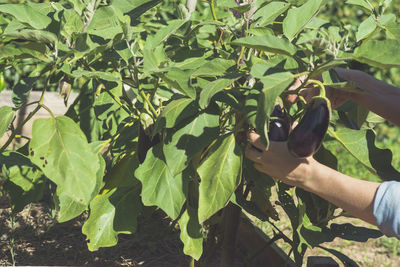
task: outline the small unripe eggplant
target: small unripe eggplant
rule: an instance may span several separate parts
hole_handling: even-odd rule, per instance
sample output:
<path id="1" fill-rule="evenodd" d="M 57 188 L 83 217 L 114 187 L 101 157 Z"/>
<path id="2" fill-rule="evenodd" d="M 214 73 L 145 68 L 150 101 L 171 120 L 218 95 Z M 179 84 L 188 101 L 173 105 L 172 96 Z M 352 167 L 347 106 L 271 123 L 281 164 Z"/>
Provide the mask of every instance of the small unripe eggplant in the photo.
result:
<path id="1" fill-rule="evenodd" d="M 271 115 L 271 119 L 269 123 L 269 129 L 268 134 L 269 140 L 278 142 L 287 141 L 289 135 L 290 129 L 290 124 L 289 120 L 287 116 L 282 110 L 282 108 L 278 105 L 276 105 Z"/>
<path id="2" fill-rule="evenodd" d="M 328 99 L 320 96 L 312 98 L 302 118 L 297 126 L 292 131 L 289 135 L 287 145 L 290 152 L 297 158 L 305 158 L 314 154 L 319 148 L 321 144 L 328 127 L 330 119 L 330 104 Z"/>

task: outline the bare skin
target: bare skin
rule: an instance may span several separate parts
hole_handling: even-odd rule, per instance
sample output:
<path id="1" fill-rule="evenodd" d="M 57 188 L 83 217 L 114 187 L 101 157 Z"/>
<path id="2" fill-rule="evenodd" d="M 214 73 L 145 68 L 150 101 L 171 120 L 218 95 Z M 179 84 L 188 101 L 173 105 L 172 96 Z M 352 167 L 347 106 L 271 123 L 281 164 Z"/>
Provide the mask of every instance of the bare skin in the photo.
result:
<path id="1" fill-rule="evenodd" d="M 249 141 L 249 145 L 246 150 L 246 156 L 253 161 L 256 169 L 269 175 L 287 184 L 299 187 L 316 194 L 353 215 L 369 223 L 376 225 L 375 219 L 373 215 L 373 205 L 376 192 L 380 185 L 380 183 L 366 181 L 347 176 L 316 161 L 312 156 L 304 159 L 299 159 L 292 156 L 288 150 L 285 142 L 270 142 L 269 150 L 265 151 L 258 134 L 252 131 L 248 134 Z M 342 69 L 338 68 L 336 70 L 340 77 L 346 80 L 355 82 L 359 88 L 363 90 L 363 94 L 350 93 L 330 88 L 326 91 L 334 109 L 348 100 L 352 100 L 369 109 L 400 127 L 400 89 L 378 80 L 367 74 L 360 71 Z M 316 92 L 312 89 L 308 90 L 304 90 L 302 94 L 306 100 L 311 98 Z M 302 83 L 298 80 L 293 85 L 291 89 L 296 89 Z M 288 100 L 293 103 L 297 100 L 295 96 L 291 96 Z"/>

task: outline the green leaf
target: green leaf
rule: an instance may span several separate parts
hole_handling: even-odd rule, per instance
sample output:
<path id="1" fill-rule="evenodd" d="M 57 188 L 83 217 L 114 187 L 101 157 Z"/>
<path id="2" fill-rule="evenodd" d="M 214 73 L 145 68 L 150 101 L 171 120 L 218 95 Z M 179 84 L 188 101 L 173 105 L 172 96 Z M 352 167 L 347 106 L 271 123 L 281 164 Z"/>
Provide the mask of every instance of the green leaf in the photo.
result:
<path id="1" fill-rule="evenodd" d="M 222 208 L 225 207 L 240 182 L 241 169 L 242 153 L 240 147 L 236 144 L 234 134 L 226 134 L 228 135 L 221 136 L 213 146 L 206 158 L 201 164 L 197 170 L 201 180 L 199 188 L 199 207 L 198 214 L 200 223 L 203 223 Z"/>
<path id="2" fill-rule="evenodd" d="M 273 22 L 276 18 L 287 10 L 290 6 L 290 4 L 282 2 L 278 2 L 274 1 L 264 6 L 256 11 L 253 17 L 254 20 L 260 19 L 257 21 L 257 25 L 261 26 L 265 26 Z"/>
<path id="3" fill-rule="evenodd" d="M 153 49 L 157 47 L 171 35 L 175 33 L 186 21 L 187 20 L 173 20 L 169 21 L 167 26 L 163 27 L 159 30 L 157 32 L 155 35 L 150 35 L 146 41 L 146 46 L 145 44 L 146 49 Z"/>
<path id="4" fill-rule="evenodd" d="M 101 167 L 99 160 L 98 155 L 93 152 L 87 141 L 85 136 L 77 124 L 71 119 L 64 116 L 55 118 L 41 119 L 35 120 L 33 124 L 32 137 L 29 147 L 30 153 L 30 158 L 34 164 L 40 167 L 44 174 L 57 185 L 57 193 L 60 203 L 60 208 L 59 221 L 66 221 L 77 216 L 86 209 L 91 200 L 97 192 L 99 183 L 98 179 L 101 178 L 98 172 Z"/>
<path id="5" fill-rule="evenodd" d="M 94 111 L 97 119 L 102 120 L 106 120 L 109 115 L 113 113 L 118 109 L 120 108 L 120 106 L 110 95 L 110 94 L 105 91 L 102 91 L 99 96 L 95 98 L 94 105 Z M 109 92 L 113 95 L 118 98 L 122 96 L 122 90 L 123 90 L 121 81 L 117 83 L 107 83 L 106 87 Z"/>
<path id="6" fill-rule="evenodd" d="M 167 132 L 167 135 L 164 141 L 163 149 L 168 167 L 172 175 L 176 175 L 184 170 L 188 165 L 191 158 L 196 154 L 201 151 L 214 140 L 218 137 L 219 131 L 219 116 L 214 114 L 203 112 L 188 124 L 179 130 L 173 129 Z"/>
<path id="7" fill-rule="evenodd" d="M 387 34 L 388 38 L 395 39 L 400 39 L 400 24 L 396 22 L 396 17 L 395 19 L 388 21 L 383 25 L 381 25 L 381 21 L 378 21 L 378 24 L 380 24 L 380 27 L 383 27 Z"/>
<path id="8" fill-rule="evenodd" d="M 202 109 L 206 108 L 210 102 L 211 98 L 217 93 L 223 90 L 235 81 L 237 79 L 234 79 L 220 78 L 208 84 L 200 93 L 200 95 L 199 104 Z"/>
<path id="9" fill-rule="evenodd" d="M 367 10 L 372 13 L 373 9 L 373 7 L 369 5 L 368 4 L 365 0 L 347 0 L 345 4 L 356 5 L 363 8 L 363 9 Z"/>
<path id="10" fill-rule="evenodd" d="M 143 67 L 143 72 L 146 73 L 158 72 L 160 71 L 159 67 L 160 68 L 164 67 L 165 62 L 166 62 L 170 59 L 168 59 L 162 46 L 160 46 L 154 49 L 149 49 L 146 47 L 143 51 L 144 62 Z"/>
<path id="11" fill-rule="evenodd" d="M 252 4 L 243 4 L 245 5 L 235 6 L 230 9 L 232 9 L 238 12 L 243 14 L 247 12 L 252 8 Z"/>
<path id="12" fill-rule="evenodd" d="M 260 79 L 264 86 L 262 90 L 262 93 L 258 101 L 258 105 L 256 117 L 256 127 L 257 131 L 261 134 L 261 140 L 268 148 L 268 140 L 269 118 L 275 105 L 276 100 L 279 95 L 290 85 L 291 85 L 294 79 L 293 75 L 289 72 L 283 72 L 281 73 L 277 73 L 264 77 Z"/>
<path id="13" fill-rule="evenodd" d="M 121 81 L 121 77 L 119 75 L 110 73 L 109 72 L 95 71 L 80 70 L 76 70 L 72 72 L 72 76 L 76 78 L 78 78 L 85 77 L 89 79 L 96 78 L 102 79 L 106 81 L 116 82 L 120 82 Z"/>
<path id="14" fill-rule="evenodd" d="M 174 177 L 170 172 L 165 162 L 165 158 L 162 152 L 162 144 L 160 143 L 152 148 L 147 152 L 146 160 L 135 170 L 135 177 L 142 182 L 142 191 L 141 195 L 143 204 L 147 206 L 157 206 L 163 210 L 167 215 L 173 219 L 176 219 L 180 213 L 185 200 L 185 195 L 187 184 L 184 183 L 182 173 Z"/>
<path id="15" fill-rule="evenodd" d="M 44 180 L 45 178 L 42 172 L 25 156 L 17 152 L 11 151 L 7 151 L 0 155 L 0 164 L 2 173 L 6 179 L 3 185 L 4 190 L 8 193 L 11 199 L 11 207 L 14 212 L 21 212 L 25 206 L 31 202 L 38 201 L 42 198 L 44 189 Z"/>
<path id="16" fill-rule="evenodd" d="M 309 23 L 319 10 L 323 0 L 309 0 L 304 4 L 297 8 L 293 8 L 288 11 L 287 15 L 283 21 L 283 31 L 286 37 L 291 40 Z"/>
<path id="17" fill-rule="evenodd" d="M 372 33 L 373 33 L 376 28 L 377 28 L 377 24 L 374 16 L 370 15 L 372 16 L 369 17 L 361 23 L 356 34 L 356 36 L 357 42 L 366 38 Z"/>
<path id="18" fill-rule="evenodd" d="M 23 4 L 4 4 L 0 5 L 0 12 L 8 14 L 13 16 L 19 21 L 23 23 L 29 24 L 31 26 L 36 29 L 44 29 L 51 23 L 51 19 L 47 16 L 46 16 L 35 10 L 31 7 Z"/>
<path id="19" fill-rule="evenodd" d="M 391 163 L 393 155 L 389 149 L 382 149 L 375 146 L 375 133 L 371 130 L 354 130 L 346 128 L 340 128 L 336 131 L 328 130 L 329 134 L 333 137 L 355 158 L 361 163 L 373 174 L 377 175 L 384 180 L 395 180 L 400 181 L 400 173 L 394 169 Z M 329 146 L 327 146 L 328 150 Z"/>
<path id="20" fill-rule="evenodd" d="M 72 5 L 75 11 L 81 16 L 86 7 L 86 3 L 82 2 L 84 1 L 78 0 L 69 0 L 69 1 Z"/>
<path id="21" fill-rule="evenodd" d="M 134 1 L 124 0 L 112 0 L 111 2 L 112 6 L 116 7 L 124 13 L 127 13 L 147 3 L 153 2 L 155 1 L 147 0 L 138 0 Z"/>
<path id="22" fill-rule="evenodd" d="M 158 117 L 155 123 L 153 131 L 153 137 L 157 133 L 164 128 L 171 128 L 177 125 L 182 121 L 189 117 L 195 115 L 198 111 L 198 107 L 196 103 L 192 99 L 183 97 L 169 102 Z"/>
<path id="23" fill-rule="evenodd" d="M 27 77 L 18 81 L 18 83 L 14 86 L 12 96 L 12 101 L 16 108 L 18 108 L 25 104 L 27 102 L 30 93 L 33 88 L 33 86 L 36 82 L 38 78 L 36 77 Z"/>
<path id="24" fill-rule="evenodd" d="M 22 44 L 20 44 L 16 42 L 12 42 L 0 47 L 0 59 L 5 59 L 14 57 L 27 58 L 36 58 L 48 63 L 52 62 L 51 58 L 46 56 L 45 54 L 47 49 L 45 44 L 38 43 L 32 42 L 25 42 Z"/>
<path id="25" fill-rule="evenodd" d="M 10 106 L 3 106 L 1 107 L 0 108 L 0 119 L 1 117 L 0 124 L 0 138 L 2 137 L 8 128 L 14 117 L 15 113 Z"/>
<path id="26" fill-rule="evenodd" d="M 192 87 L 190 83 L 190 78 L 193 71 L 191 70 L 182 70 L 178 68 L 171 68 L 168 72 L 167 74 L 162 76 L 164 81 L 169 85 L 183 94 L 193 99 L 197 98 L 196 97 L 196 93 L 195 88 Z"/>
<path id="27" fill-rule="evenodd" d="M 197 211 L 193 208 L 187 205 L 187 209 L 182 215 L 178 222 L 180 227 L 180 238 L 184 244 L 183 252 L 196 260 L 199 260 L 203 252 L 203 241 L 202 228 L 198 221 Z"/>
<path id="28" fill-rule="evenodd" d="M 240 38 L 232 42 L 232 45 L 239 45 L 255 49 L 273 53 L 289 55 L 292 55 L 296 53 L 296 47 L 287 40 L 282 38 L 277 37 L 273 35 L 267 35 L 263 36 L 255 36 Z"/>
<path id="29" fill-rule="evenodd" d="M 375 40 L 370 40 L 355 49 L 353 56 L 354 59 L 360 62 L 375 66 L 382 68 L 396 67 L 400 67 L 400 55 L 398 52 L 398 48 L 400 45 L 400 41 L 391 39 L 388 39 L 383 41 Z"/>
<path id="30" fill-rule="evenodd" d="M 224 75 L 228 70 L 229 69 L 236 65 L 235 61 L 233 60 L 229 60 L 220 58 L 216 58 L 211 60 L 204 64 L 199 68 L 192 74 L 193 77 L 202 76 L 207 76 L 212 77 Z"/>
<path id="31" fill-rule="evenodd" d="M 8 28 L 7 27 L 2 36 L 13 37 L 16 39 L 23 39 L 40 43 L 48 43 L 53 44 L 57 43 L 57 36 L 53 33 L 47 31 L 34 29 L 20 29 L 16 31 L 8 30 Z"/>
<path id="32" fill-rule="evenodd" d="M 140 199 L 140 184 L 137 180 L 131 186 L 114 188 L 106 193 L 107 194 L 100 195 L 93 199 L 90 204 L 90 214 L 88 219 L 84 224 L 81 232 L 87 236 L 89 250 L 94 251 L 101 247 L 108 247 L 116 245 L 118 241 L 118 234 L 131 234 L 137 231 L 137 217 L 141 211 L 142 207 Z M 133 179 L 132 172 L 130 175 L 127 173 L 118 173 L 121 175 L 130 177 L 123 177 L 126 179 Z"/>
<path id="33" fill-rule="evenodd" d="M 116 9 L 112 6 L 104 6 L 106 7 L 101 7 L 96 10 L 94 15 L 87 28 L 87 32 L 91 34 L 99 36 L 105 39 L 112 39 L 117 34 L 122 32 L 122 28 L 119 21 L 123 16 L 122 12 L 118 9 Z"/>

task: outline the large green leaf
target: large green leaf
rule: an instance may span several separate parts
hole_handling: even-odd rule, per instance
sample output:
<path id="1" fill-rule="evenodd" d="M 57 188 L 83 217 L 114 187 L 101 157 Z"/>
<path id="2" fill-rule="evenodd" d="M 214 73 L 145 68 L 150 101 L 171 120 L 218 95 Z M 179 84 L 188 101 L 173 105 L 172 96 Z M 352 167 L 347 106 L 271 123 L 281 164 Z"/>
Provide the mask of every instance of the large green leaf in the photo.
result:
<path id="1" fill-rule="evenodd" d="M 361 23 L 356 34 L 356 38 L 358 42 L 359 41 L 366 38 L 376 29 L 377 25 L 374 15 L 373 17 L 372 15 L 369 17 Z"/>
<path id="2" fill-rule="evenodd" d="M 281 73 L 277 73 L 261 78 L 261 82 L 262 82 L 264 86 L 262 90 L 261 94 L 258 100 L 258 105 L 256 117 L 256 127 L 257 131 L 261 134 L 261 141 L 268 147 L 268 140 L 269 118 L 275 105 L 276 100 L 279 95 L 292 83 L 294 79 L 293 75 L 289 72 L 283 72 Z"/>
<path id="3" fill-rule="evenodd" d="M 52 59 L 46 55 L 45 56 L 46 50 L 46 45 L 42 43 L 28 42 L 21 44 L 17 42 L 12 42 L 0 47 L 0 59 L 4 59 L 13 57 L 30 58 L 36 58 L 48 63 L 52 61 Z"/>
<path id="4" fill-rule="evenodd" d="M 184 95 L 194 99 L 196 98 L 196 93 L 195 88 L 191 87 L 190 81 L 191 75 L 193 71 L 191 70 L 182 70 L 178 68 L 171 68 L 168 72 L 168 73 L 162 76 L 164 81 L 173 88 L 176 89 Z"/>
<path id="5" fill-rule="evenodd" d="M 71 73 L 73 77 L 78 78 L 82 77 L 91 78 L 97 78 L 113 82 L 117 82 L 121 81 L 121 77 L 119 75 L 110 73 L 109 72 L 97 71 L 77 70 L 76 70 Z"/>
<path id="6" fill-rule="evenodd" d="M 198 111 L 198 107 L 193 99 L 187 98 L 178 98 L 180 99 L 173 100 L 167 104 L 159 116 L 158 116 L 154 126 L 153 132 L 153 136 L 157 133 L 164 128 L 171 128 L 175 126 L 185 119 L 196 114 Z"/>
<path id="7" fill-rule="evenodd" d="M 33 163 L 40 167 L 45 175 L 57 185 L 57 193 L 60 202 L 59 204 L 60 208 L 59 221 L 66 221 L 77 216 L 86 209 L 91 200 L 97 192 L 99 185 L 98 179 L 103 177 L 97 173 L 101 168 L 98 155 L 94 153 L 89 145 L 85 136 L 77 124 L 71 119 L 64 116 L 55 118 L 39 119 L 34 121 L 32 132 L 32 139 L 29 146 L 30 153 L 30 157 Z"/>
<path id="8" fill-rule="evenodd" d="M 4 189 L 9 195 L 11 199 L 11 206 L 14 212 L 21 212 L 25 206 L 31 202 L 40 200 L 42 198 L 44 189 L 44 180 L 45 178 L 42 172 L 25 156 L 17 152 L 7 151 L 0 155 L 0 164 L 2 173 L 6 179 L 3 185 Z"/>
<path id="9" fill-rule="evenodd" d="M 375 133 L 371 130 L 354 130 L 346 128 L 340 128 L 335 131 L 329 129 L 329 134 L 333 137 L 354 157 L 361 163 L 372 173 L 385 180 L 395 180 L 400 181 L 400 173 L 396 170 L 395 170 L 391 164 L 392 160 L 392 152 L 388 149 L 382 149 L 375 146 Z M 325 142 L 328 144 L 327 149 L 330 149 L 329 142 Z"/>
<path id="10" fill-rule="evenodd" d="M 0 119 L 1 117 L 0 124 L 0 138 L 2 137 L 8 128 L 14 117 L 15 113 L 10 106 L 3 106 L 1 107 L 0 108 Z"/>
<path id="11" fill-rule="evenodd" d="M 219 133 L 219 116 L 214 114 L 203 112 L 187 125 L 178 130 L 172 129 L 168 131 L 164 143 L 163 149 L 168 167 L 171 173 L 175 175 L 183 171 L 188 166 L 190 159 L 217 138 Z"/>
<path id="12" fill-rule="evenodd" d="M 223 90 L 235 81 L 235 79 L 224 78 L 220 78 L 208 84 L 200 93 L 200 95 L 199 104 L 202 109 L 206 108 L 210 102 L 211 99 L 214 95 Z"/>
<path id="13" fill-rule="evenodd" d="M 12 101 L 16 108 L 20 107 L 26 103 L 29 97 L 29 95 L 33 87 L 37 80 L 37 77 L 26 77 L 18 81 L 18 83 L 14 86 L 12 96 Z"/>
<path id="14" fill-rule="evenodd" d="M 201 164 L 198 169 L 198 173 L 201 179 L 199 190 L 199 211 L 198 209 L 199 222 L 202 223 L 212 216 L 226 205 L 240 182 L 241 172 L 242 151 L 236 142 L 233 134 L 226 134 L 228 135 L 221 136 L 213 146 L 207 157 Z"/>
<path id="15" fill-rule="evenodd" d="M 305 27 L 318 12 L 323 0 L 309 0 L 299 8 L 293 8 L 289 10 L 287 15 L 283 21 L 283 31 L 286 37 L 291 40 Z"/>
<path id="16" fill-rule="evenodd" d="M 15 17 L 20 22 L 29 24 L 31 26 L 36 29 L 44 29 L 51 23 L 51 19 L 47 16 L 46 16 L 35 10 L 31 7 L 23 4 L 3 4 L 1 5 L 0 6 L 0 12 L 9 14 Z"/>
<path id="17" fill-rule="evenodd" d="M 363 8 L 363 9 L 367 10 L 372 13 L 373 9 L 373 7 L 368 4 L 369 3 L 364 0 L 347 0 L 345 4 L 356 5 Z"/>
<path id="18" fill-rule="evenodd" d="M 180 227 L 180 238 L 184 244 L 183 252 L 198 261 L 201 256 L 203 251 L 203 241 L 202 228 L 198 221 L 198 217 L 196 209 L 195 209 L 187 205 L 187 209 L 182 215 L 178 222 Z"/>
<path id="19" fill-rule="evenodd" d="M 183 179 L 182 173 L 174 177 L 169 170 L 165 162 L 165 158 L 162 151 L 162 143 L 159 144 L 151 148 L 147 153 L 145 161 L 135 170 L 135 177 L 142 182 L 142 191 L 141 195 L 143 204 L 147 206 L 156 206 L 162 209 L 167 215 L 173 219 L 176 219 L 180 213 L 185 200 L 185 195 L 187 184 Z"/>
<path id="20" fill-rule="evenodd" d="M 16 39 L 22 39 L 36 42 L 41 43 L 48 43 L 53 44 L 57 43 L 57 36 L 53 33 L 48 31 L 33 29 L 20 29 L 14 30 L 7 27 L 4 32 L 3 35 L 5 37 L 12 37 Z"/>
<path id="21" fill-rule="evenodd" d="M 165 62 L 169 61 L 162 46 L 158 46 L 157 48 L 151 49 L 146 47 L 142 52 L 143 52 L 144 61 L 143 66 L 143 71 L 146 75 L 147 74 L 154 72 L 160 72 L 160 69 L 165 66 Z"/>
<path id="22" fill-rule="evenodd" d="M 171 35 L 175 33 L 186 21 L 187 20 L 173 20 L 169 21 L 167 26 L 163 27 L 159 30 L 157 32 L 155 35 L 150 35 L 146 41 L 146 49 L 153 49 L 157 47 Z"/>
<path id="23" fill-rule="evenodd" d="M 296 53 L 296 47 L 292 44 L 286 39 L 280 38 L 273 35 L 267 35 L 263 36 L 255 36 L 240 38 L 232 42 L 232 45 L 239 45 L 247 47 L 265 51 L 279 54 L 292 55 Z"/>
<path id="24" fill-rule="evenodd" d="M 120 10 L 115 8 L 112 6 L 104 6 L 106 7 L 101 7 L 95 11 L 95 13 L 86 30 L 88 33 L 99 36 L 105 39 L 111 39 L 117 34 L 122 32 L 122 28 L 119 22 L 119 19 L 123 20 L 122 19 L 123 14 Z"/>
<path id="25" fill-rule="evenodd" d="M 148 2 L 152 2 L 149 0 L 139 0 L 135 1 L 123 0 L 112 0 L 111 2 L 112 6 L 113 6 L 119 9 L 124 13 L 130 12 L 132 10 Z"/>
<path id="26" fill-rule="evenodd" d="M 131 234 L 135 232 L 137 227 L 137 217 L 141 211 L 142 205 L 140 199 L 140 185 L 138 182 L 130 187 L 121 187 L 115 188 L 105 194 L 95 197 L 90 204 L 90 214 L 88 219 L 84 224 L 81 232 L 87 236 L 89 250 L 94 251 L 101 247 L 108 247 L 116 245 L 118 241 L 118 234 Z"/>
<path id="27" fill-rule="evenodd" d="M 398 48 L 400 45 L 400 40 L 387 39 L 382 41 L 378 40 L 370 40 L 355 49 L 353 57 L 355 60 L 375 66 L 383 68 L 396 67 L 400 67 L 400 55 L 398 52 Z"/>
<path id="28" fill-rule="evenodd" d="M 120 107 L 113 98 L 110 94 L 110 93 L 114 96 L 118 98 L 122 96 L 122 84 L 123 83 L 120 82 L 116 83 L 107 83 L 106 88 L 109 92 L 109 93 L 103 90 L 100 94 L 100 95 L 95 98 L 94 105 L 94 111 L 97 119 L 101 120 L 105 120 L 106 118 Z"/>
<path id="29" fill-rule="evenodd" d="M 202 76 L 207 76 L 212 77 L 224 75 L 227 71 L 228 69 L 232 68 L 236 64 L 234 60 L 229 60 L 220 58 L 216 58 L 209 61 L 198 68 L 192 75 L 193 77 Z"/>
<path id="30" fill-rule="evenodd" d="M 273 1 L 273 2 L 269 3 L 261 8 L 257 10 L 253 17 L 254 20 L 258 20 L 257 25 L 261 26 L 265 26 L 271 23 L 280 15 L 284 12 L 290 7 L 289 3 Z"/>

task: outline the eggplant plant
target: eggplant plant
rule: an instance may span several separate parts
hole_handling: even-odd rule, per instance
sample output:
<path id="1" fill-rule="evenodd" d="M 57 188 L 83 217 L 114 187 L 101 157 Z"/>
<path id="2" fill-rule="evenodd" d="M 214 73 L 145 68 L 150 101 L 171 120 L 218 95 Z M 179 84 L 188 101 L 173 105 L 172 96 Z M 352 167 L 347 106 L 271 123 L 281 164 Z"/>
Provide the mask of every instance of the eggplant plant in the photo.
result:
<path id="1" fill-rule="evenodd" d="M 305 86 L 359 92 L 353 83 L 339 80 L 334 68 L 358 64 L 385 75 L 385 68 L 400 67 L 398 24 L 388 1 L 340 1 L 318 0 L 275 1 L 263 0 L 244 2 L 229 0 L 189 1 L 157 0 L 62 0 L 53 2 L 26 1 L 21 4 L 0 4 L 0 73 L 4 73 L 5 81 L 4 90 L 12 90 L 12 107 L 0 106 L 0 137 L 8 131 L 9 137 L 0 147 L 1 184 L 10 198 L 14 212 L 19 212 L 29 203 L 40 200 L 48 190 L 53 197 L 59 222 L 66 222 L 86 212 L 88 217 L 82 228 L 90 251 L 116 245 L 120 234 L 135 234 L 139 217 L 145 206 L 160 210 L 179 227 L 184 253 L 197 262 L 205 264 L 212 256 L 213 242 L 222 242 L 222 266 L 232 264 L 236 227 L 241 213 L 249 214 L 276 227 L 278 234 L 293 247 L 291 253 L 297 264 L 302 265 L 305 251 L 338 237 L 355 239 L 363 242 L 377 235 L 370 229 L 348 225 L 327 224 L 335 217 L 336 207 L 312 194 L 289 187 L 256 170 L 244 156 L 248 130 L 257 129 L 267 150 L 270 141 L 287 141 L 291 152 L 301 157 L 313 154 L 318 161 L 338 169 L 334 148 L 341 146 L 373 174 L 383 179 L 396 179 L 400 177 L 390 164 L 392 156 L 391 150 L 376 148 L 371 113 L 351 101 L 338 111 L 331 111 L 327 99 L 319 96 L 308 103 L 300 101 L 292 105 L 286 100 L 289 94 L 299 94 Z M 60 90 L 60 94 L 70 106 L 65 115 L 56 117 L 43 101 L 45 95 L 51 90 Z M 49 117 L 33 121 L 32 136 L 18 146 L 16 139 L 21 129 L 41 108 L 48 111 Z M 275 225 L 279 218 L 276 205 L 281 205 L 290 219 L 293 235 L 285 237 Z M 18 126 L 14 123 L 18 110 L 29 105 L 36 107 Z M 342 9 L 358 14 L 357 23 L 344 19 Z M 41 100 L 28 102 L 31 90 L 42 91 Z M 305 77 L 304 83 L 294 91 L 287 88 L 299 77 Z M 271 202 L 271 195 L 276 190 L 279 204 Z M 72 101 L 68 99 L 71 91 L 78 92 L 78 97 Z M 349 259 L 337 251 L 329 250 L 344 261 Z M 299 120 L 299 124 L 290 134 L 291 124 Z"/>

